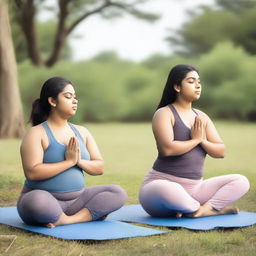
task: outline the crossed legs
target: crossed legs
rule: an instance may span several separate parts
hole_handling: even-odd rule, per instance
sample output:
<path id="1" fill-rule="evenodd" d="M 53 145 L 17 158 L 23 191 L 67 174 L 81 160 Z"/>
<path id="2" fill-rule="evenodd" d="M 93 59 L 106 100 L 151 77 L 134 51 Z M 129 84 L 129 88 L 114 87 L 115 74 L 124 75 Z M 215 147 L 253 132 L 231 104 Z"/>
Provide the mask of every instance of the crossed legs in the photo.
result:
<path id="1" fill-rule="evenodd" d="M 111 212 L 116 210 L 123 206 L 127 198 L 126 192 L 118 185 L 104 185 L 84 189 L 77 198 L 70 200 L 62 200 L 65 198 L 65 193 L 62 193 L 61 200 L 57 200 L 53 194 L 43 190 L 32 190 L 21 195 L 18 201 L 18 211 L 23 221 L 29 224 L 39 224 L 45 225 L 48 227 L 54 227 L 57 225 L 62 225 L 83 222 L 100 219 Z M 71 192 L 66 194 L 69 197 Z"/>
<path id="2" fill-rule="evenodd" d="M 249 189 L 249 183 L 246 177 L 238 174 L 232 174 L 212 178 L 202 181 L 193 181 L 189 184 L 187 178 L 185 184 L 182 178 L 178 178 L 174 181 L 157 179 L 148 183 L 141 188 L 140 195 L 140 201 L 143 207 L 150 215 L 160 217 L 180 216 L 184 214 L 191 217 L 197 217 L 221 214 L 235 213 L 239 212 L 237 208 L 229 206 L 229 204 L 241 198 Z M 180 183 L 176 182 L 178 180 L 182 181 Z"/>

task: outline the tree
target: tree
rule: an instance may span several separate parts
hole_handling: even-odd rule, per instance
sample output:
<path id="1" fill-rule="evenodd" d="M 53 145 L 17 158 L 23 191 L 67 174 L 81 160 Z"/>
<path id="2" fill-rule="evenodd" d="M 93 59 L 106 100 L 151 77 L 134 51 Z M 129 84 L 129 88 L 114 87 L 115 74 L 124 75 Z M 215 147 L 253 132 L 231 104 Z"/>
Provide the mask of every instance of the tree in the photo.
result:
<path id="1" fill-rule="evenodd" d="M 137 3 L 145 2 L 146 0 L 133 1 L 129 3 L 123 1 L 113 0 L 58 0 L 58 22 L 51 54 L 45 61 L 43 58 L 40 49 L 40 45 L 37 31 L 35 17 L 45 0 L 13 0 L 13 7 L 17 23 L 19 24 L 26 40 L 27 49 L 28 55 L 33 64 L 37 66 L 46 66 L 51 67 L 57 62 L 60 57 L 62 50 L 67 38 L 81 22 L 94 15 L 99 14 L 106 18 L 110 18 L 117 17 L 124 13 L 128 13 L 138 18 L 141 18 L 149 21 L 153 21 L 158 17 L 150 13 L 143 12 L 134 7 Z"/>
<path id="2" fill-rule="evenodd" d="M 16 137 L 22 136 L 24 129 L 24 125 L 22 109 L 18 86 L 17 77 L 17 72 L 16 63 L 13 44 L 11 36 L 10 26 L 9 22 L 8 9 L 6 4 L 4 0 L 0 0 L 0 138 Z"/>
<path id="3" fill-rule="evenodd" d="M 45 58 L 50 55 L 51 45 L 52 47 L 55 31 L 56 22 L 53 20 L 49 20 L 45 22 L 40 22 L 37 24 L 38 36 L 40 44 L 40 47 L 41 55 Z M 15 23 L 11 17 L 11 13 L 10 16 L 10 20 L 12 33 L 12 37 L 14 40 L 13 42 L 16 55 L 16 59 L 17 63 L 21 63 L 22 62 L 28 58 L 27 56 L 26 41 L 24 35 L 21 30 L 19 25 Z M 68 41 L 66 41 L 65 45 L 64 45 L 62 53 L 60 57 L 61 60 L 70 60 L 72 51 L 71 52 L 71 47 Z"/>
<path id="4" fill-rule="evenodd" d="M 251 54 L 256 54 L 256 28 L 254 24 L 256 17 L 256 0 L 239 0 L 235 1 L 231 0 L 216 0 L 218 8 L 202 7 L 201 12 L 196 14 L 191 14 L 191 18 L 185 23 L 181 29 L 167 38 L 171 46 L 175 48 L 177 53 L 193 56 L 200 54 L 209 52 L 217 43 L 229 40 L 233 42 L 235 45 L 242 46 L 245 50 Z"/>
<path id="5" fill-rule="evenodd" d="M 238 13 L 238 14 L 248 10 L 256 6 L 256 0 L 220 0 L 216 0 L 216 4 L 223 9 L 234 13 Z"/>

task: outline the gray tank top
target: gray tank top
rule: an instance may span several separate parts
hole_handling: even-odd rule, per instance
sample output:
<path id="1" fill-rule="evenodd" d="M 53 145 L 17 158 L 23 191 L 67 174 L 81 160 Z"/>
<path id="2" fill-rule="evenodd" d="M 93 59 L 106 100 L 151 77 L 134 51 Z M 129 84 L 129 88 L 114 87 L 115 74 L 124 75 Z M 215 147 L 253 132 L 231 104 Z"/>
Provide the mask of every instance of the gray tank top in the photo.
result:
<path id="1" fill-rule="evenodd" d="M 204 160 L 206 155 L 206 151 L 199 145 L 198 145 L 188 152 L 181 155 L 173 156 L 164 156 L 159 153 L 157 158 L 153 165 L 153 169 L 157 171 L 173 175 L 179 177 L 197 180 L 202 178 L 203 174 L 203 170 Z M 174 140 L 183 141 L 190 140 L 191 138 L 190 133 L 191 131 L 184 123 L 173 105 L 168 105 L 173 113 L 175 121 L 173 128 L 174 136 Z"/>

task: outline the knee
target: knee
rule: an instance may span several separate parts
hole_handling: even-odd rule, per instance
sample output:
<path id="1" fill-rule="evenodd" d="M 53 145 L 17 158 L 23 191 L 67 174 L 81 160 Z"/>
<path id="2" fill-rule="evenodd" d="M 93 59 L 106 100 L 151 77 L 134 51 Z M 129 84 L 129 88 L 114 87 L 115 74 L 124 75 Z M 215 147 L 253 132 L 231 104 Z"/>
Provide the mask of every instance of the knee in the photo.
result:
<path id="1" fill-rule="evenodd" d="M 22 197 L 20 201 L 20 203 L 22 206 L 24 208 L 30 211 L 33 211 L 37 209 L 38 208 L 44 209 L 45 207 L 48 203 L 49 199 L 47 195 L 45 194 L 48 192 L 44 191 L 32 190 L 34 191 L 29 192 Z"/>
<path id="2" fill-rule="evenodd" d="M 49 193 L 45 191 L 38 190 L 34 190 L 30 192 L 29 192 L 21 197 L 18 203 L 18 207 L 17 208 L 20 216 L 24 222 L 29 224 L 32 223 L 39 223 L 41 219 L 42 220 L 49 215 Z"/>
<path id="3" fill-rule="evenodd" d="M 140 197 L 143 201 L 144 198 L 149 198 L 155 200 L 162 199 L 166 199 L 168 200 L 176 197 L 180 190 L 180 185 L 176 183 L 170 183 L 169 181 L 161 180 L 155 180 L 143 186 L 140 191 Z"/>
<path id="4" fill-rule="evenodd" d="M 111 189 L 112 191 L 115 195 L 117 200 L 118 200 L 123 206 L 128 199 L 128 197 L 127 193 L 121 186 L 117 185 L 111 185 Z"/>
<path id="5" fill-rule="evenodd" d="M 243 175 L 239 174 L 236 174 L 237 185 L 244 193 L 248 192 L 248 191 L 250 188 L 250 184 L 248 178 Z"/>
<path id="6" fill-rule="evenodd" d="M 49 204 L 49 193 L 46 191 L 42 191 L 34 190 L 32 194 L 29 196 L 29 200 L 27 200 L 29 204 L 32 209 L 40 211 L 44 211 Z"/>

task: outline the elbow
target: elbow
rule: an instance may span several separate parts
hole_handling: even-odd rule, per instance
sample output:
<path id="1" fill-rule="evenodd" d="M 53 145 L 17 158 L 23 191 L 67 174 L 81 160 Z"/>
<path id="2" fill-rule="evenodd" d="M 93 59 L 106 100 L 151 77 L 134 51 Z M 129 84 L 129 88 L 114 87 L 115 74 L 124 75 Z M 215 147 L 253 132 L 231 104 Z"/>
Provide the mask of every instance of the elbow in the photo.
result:
<path id="1" fill-rule="evenodd" d="M 98 166 L 97 170 L 96 175 L 102 175 L 104 172 L 104 161 L 101 161 Z"/>
<path id="2" fill-rule="evenodd" d="M 97 175 L 103 175 L 104 171 L 104 169 L 100 169 L 97 171 Z"/>
<path id="3" fill-rule="evenodd" d="M 166 157 L 175 155 L 174 154 L 173 150 L 169 149 L 171 148 L 164 147 L 166 148 L 158 148 L 158 150 L 161 156 Z"/>
<path id="4" fill-rule="evenodd" d="M 29 166 L 25 167 L 23 166 L 24 173 L 27 180 L 34 181 L 41 180 L 43 179 L 41 173 L 38 168 L 37 166 L 40 164 L 37 164 L 33 166 Z"/>
<path id="5" fill-rule="evenodd" d="M 207 154 L 213 158 L 221 159 L 225 157 L 225 155 L 220 153 L 209 153 Z"/>
<path id="6" fill-rule="evenodd" d="M 217 151 L 219 152 L 217 152 L 212 156 L 215 158 L 224 158 L 225 156 L 225 148 L 224 143 L 222 148 Z"/>
<path id="7" fill-rule="evenodd" d="M 167 157 L 172 155 L 169 151 L 165 150 L 166 151 L 160 151 L 160 153 L 163 157 Z"/>
<path id="8" fill-rule="evenodd" d="M 226 145 L 222 144 L 222 149 L 220 151 L 219 158 L 224 158 L 225 156 L 225 146 Z"/>
<path id="9" fill-rule="evenodd" d="M 225 156 L 225 152 L 222 153 L 222 155 L 221 153 L 219 158 L 224 158 Z"/>
<path id="10" fill-rule="evenodd" d="M 226 156 L 223 154 L 220 154 L 214 158 L 218 158 L 222 159 Z"/>
<path id="11" fill-rule="evenodd" d="M 38 180 L 36 176 L 33 172 L 29 171 L 25 171 L 25 175 L 26 179 L 30 181 L 34 181 Z"/>

